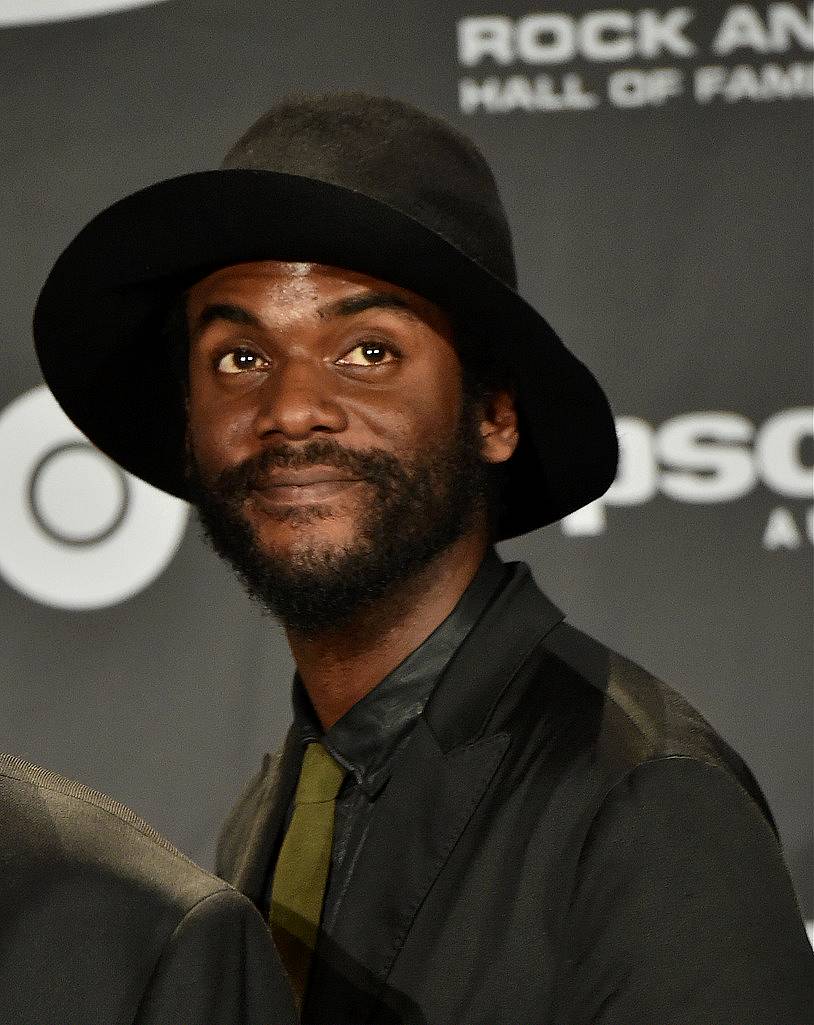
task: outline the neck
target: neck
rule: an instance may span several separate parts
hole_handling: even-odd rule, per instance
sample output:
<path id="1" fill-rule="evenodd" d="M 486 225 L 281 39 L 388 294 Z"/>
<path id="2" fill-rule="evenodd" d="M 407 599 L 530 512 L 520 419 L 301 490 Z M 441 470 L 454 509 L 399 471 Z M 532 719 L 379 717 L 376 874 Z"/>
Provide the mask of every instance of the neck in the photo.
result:
<path id="1" fill-rule="evenodd" d="M 423 642 L 452 611 L 474 576 L 486 551 L 487 541 L 483 532 L 464 536 L 439 555 L 419 573 L 388 593 L 374 606 L 364 608 L 338 631 L 307 637 L 287 629 L 289 645 L 301 679 L 323 728 L 327 730 Z"/>

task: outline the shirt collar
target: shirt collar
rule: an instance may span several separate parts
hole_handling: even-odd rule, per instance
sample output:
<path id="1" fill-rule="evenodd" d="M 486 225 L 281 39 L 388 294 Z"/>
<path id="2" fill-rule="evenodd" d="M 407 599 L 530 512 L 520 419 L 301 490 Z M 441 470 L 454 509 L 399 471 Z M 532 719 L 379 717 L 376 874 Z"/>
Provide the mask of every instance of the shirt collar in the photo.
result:
<path id="1" fill-rule="evenodd" d="M 450 614 L 423 642 L 324 733 L 298 674 L 294 678 L 292 694 L 295 727 L 299 730 L 302 745 L 319 740 L 372 798 L 388 779 L 390 759 L 421 713 L 435 685 L 449 662 L 476 622 L 487 608 L 506 575 L 506 567 L 494 550 L 490 547 L 473 579 Z"/>

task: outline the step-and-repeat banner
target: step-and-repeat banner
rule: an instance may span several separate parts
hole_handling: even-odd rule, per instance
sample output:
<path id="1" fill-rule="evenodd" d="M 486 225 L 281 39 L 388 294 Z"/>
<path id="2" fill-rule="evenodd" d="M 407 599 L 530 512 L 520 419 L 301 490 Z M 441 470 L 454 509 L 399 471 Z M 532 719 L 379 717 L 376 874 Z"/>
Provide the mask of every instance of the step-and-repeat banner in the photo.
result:
<path id="1" fill-rule="evenodd" d="M 57 253 L 94 213 L 119 197 L 161 178 L 217 165 L 227 146 L 277 97 L 292 90 L 363 89 L 408 99 L 470 133 L 490 158 L 513 224 L 522 290 L 604 382 L 616 412 L 621 446 L 620 473 L 606 497 L 553 526 L 501 546 L 503 557 L 524 559 L 571 620 L 681 689 L 748 760 L 772 804 L 804 911 L 812 918 L 812 647 L 811 168 L 813 7 L 802 3 L 704 3 L 607 6 L 600 3 L 467 0 L 289 4 L 278 0 L 3 0 L 0 4 L 1 175 L 0 604 L 3 625 L 0 747 L 88 782 L 133 806 L 199 861 L 210 865 L 218 823 L 263 752 L 276 746 L 288 722 L 291 664 L 281 629 L 246 600 L 230 572 L 208 552 L 187 506 L 122 473 L 87 444 L 44 389 L 31 348 L 30 319 L 37 292 Z"/>

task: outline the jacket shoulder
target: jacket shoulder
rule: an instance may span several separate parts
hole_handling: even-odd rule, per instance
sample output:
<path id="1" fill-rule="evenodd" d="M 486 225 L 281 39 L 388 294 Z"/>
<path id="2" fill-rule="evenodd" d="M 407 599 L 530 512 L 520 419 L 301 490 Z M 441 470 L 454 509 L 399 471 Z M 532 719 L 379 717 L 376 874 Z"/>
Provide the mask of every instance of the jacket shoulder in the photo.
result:
<path id="1" fill-rule="evenodd" d="M 122 803 L 81 783 L 16 757 L 0 753 L 0 806 L 5 821 L 12 825 L 23 865 L 29 855 L 29 864 L 56 876 L 72 872 L 80 865 L 83 871 L 166 909 L 174 908 L 177 915 L 182 916 L 200 900 L 226 887 L 224 882 L 197 865 L 143 819 Z"/>
<path id="2" fill-rule="evenodd" d="M 228 1025 L 294 1021 L 291 997 L 268 928 L 251 903 L 226 883 L 197 866 L 130 809 L 93 789 L 17 758 L 0 754 L 0 946 L 0 1021 L 24 1025 L 47 1022 L 104 1025 L 136 1021 L 143 1025 Z"/>
<path id="3" fill-rule="evenodd" d="M 590 712 L 591 727 L 586 740 L 597 763 L 606 770 L 611 784 L 648 762 L 674 758 L 700 762 L 731 775 L 757 804 L 770 823 L 774 825 L 765 797 L 745 762 L 700 713 L 680 693 L 636 663 L 567 623 L 561 623 L 545 638 L 543 670 L 553 661 L 560 671 L 554 675 L 567 679 L 567 700 L 581 702 Z"/>

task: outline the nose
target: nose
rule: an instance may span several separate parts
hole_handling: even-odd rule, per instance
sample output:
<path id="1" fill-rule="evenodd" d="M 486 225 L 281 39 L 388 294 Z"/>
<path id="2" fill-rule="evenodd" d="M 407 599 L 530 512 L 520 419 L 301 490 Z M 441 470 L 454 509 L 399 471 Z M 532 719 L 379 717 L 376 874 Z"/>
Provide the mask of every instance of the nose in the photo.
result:
<path id="1" fill-rule="evenodd" d="M 347 418 L 336 393 L 336 382 L 332 381 L 329 369 L 316 365 L 313 360 L 281 360 L 259 389 L 259 401 L 255 423 L 258 436 L 278 434 L 290 440 L 305 440 L 314 433 L 335 433 L 347 428 Z"/>

